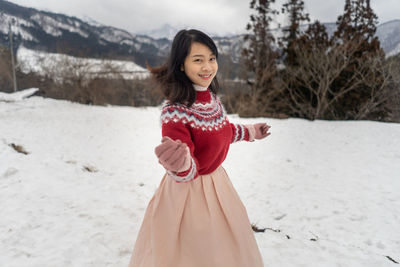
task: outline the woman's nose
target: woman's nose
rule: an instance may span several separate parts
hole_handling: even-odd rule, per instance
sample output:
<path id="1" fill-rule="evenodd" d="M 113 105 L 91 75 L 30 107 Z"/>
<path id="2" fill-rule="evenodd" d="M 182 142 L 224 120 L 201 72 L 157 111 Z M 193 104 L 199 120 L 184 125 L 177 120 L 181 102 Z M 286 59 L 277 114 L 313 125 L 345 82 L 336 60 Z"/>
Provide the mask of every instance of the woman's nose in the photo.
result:
<path id="1" fill-rule="evenodd" d="M 202 65 L 202 70 L 210 70 L 210 68 L 211 68 L 209 63 L 207 62 Z"/>

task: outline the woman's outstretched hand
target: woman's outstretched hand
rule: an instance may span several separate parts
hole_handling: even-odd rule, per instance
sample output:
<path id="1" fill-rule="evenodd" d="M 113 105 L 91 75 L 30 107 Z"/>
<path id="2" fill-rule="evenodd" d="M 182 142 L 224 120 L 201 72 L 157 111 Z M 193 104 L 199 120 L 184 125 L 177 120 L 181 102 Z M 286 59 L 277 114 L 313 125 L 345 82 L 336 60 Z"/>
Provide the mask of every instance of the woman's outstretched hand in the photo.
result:
<path id="1" fill-rule="evenodd" d="M 161 139 L 162 143 L 155 148 L 155 153 L 159 160 L 159 163 L 166 169 L 173 172 L 178 172 L 185 171 L 190 168 L 190 154 L 188 146 L 184 143 L 179 140 L 175 141 L 166 136 Z"/>
<path id="2" fill-rule="evenodd" d="M 257 124 L 245 125 L 249 132 L 249 141 L 253 141 L 256 139 L 262 139 L 270 135 L 270 133 L 268 132 L 271 127 L 265 123 L 255 123 Z"/>
<path id="3" fill-rule="evenodd" d="M 262 139 L 270 135 L 271 133 L 268 132 L 271 127 L 265 123 L 256 123 L 255 125 L 254 123 L 255 133 L 254 139 Z"/>

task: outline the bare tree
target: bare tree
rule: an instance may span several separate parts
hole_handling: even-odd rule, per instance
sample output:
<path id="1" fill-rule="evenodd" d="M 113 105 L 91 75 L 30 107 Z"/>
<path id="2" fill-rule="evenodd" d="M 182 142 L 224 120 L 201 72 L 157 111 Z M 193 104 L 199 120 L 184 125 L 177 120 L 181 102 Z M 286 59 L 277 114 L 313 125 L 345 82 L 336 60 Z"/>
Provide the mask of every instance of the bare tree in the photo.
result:
<path id="1" fill-rule="evenodd" d="M 327 49 L 318 46 L 317 43 L 312 44 L 306 49 L 303 47 L 298 47 L 296 52 L 297 58 L 302 64 L 294 67 L 288 66 L 285 72 L 285 77 L 283 83 L 290 97 L 289 100 L 292 114 L 296 114 L 300 117 L 315 119 L 365 119 L 369 118 L 374 114 L 379 114 L 384 108 L 384 104 L 388 99 L 387 87 L 389 82 L 389 73 L 387 68 L 382 62 L 380 57 L 359 58 L 357 62 L 357 66 L 340 89 L 341 90 L 332 90 L 334 81 L 341 77 L 342 73 L 349 65 L 354 63 L 354 59 L 353 54 L 357 52 L 362 43 L 349 42 L 338 45 L 334 45 Z M 360 86 L 367 86 L 369 83 L 372 87 L 367 89 L 370 94 L 366 101 L 361 102 L 352 109 L 347 110 L 345 116 L 337 111 L 336 103 L 340 102 L 345 97 L 353 92 L 358 92 Z M 295 87 L 291 86 L 294 82 L 298 85 Z"/>

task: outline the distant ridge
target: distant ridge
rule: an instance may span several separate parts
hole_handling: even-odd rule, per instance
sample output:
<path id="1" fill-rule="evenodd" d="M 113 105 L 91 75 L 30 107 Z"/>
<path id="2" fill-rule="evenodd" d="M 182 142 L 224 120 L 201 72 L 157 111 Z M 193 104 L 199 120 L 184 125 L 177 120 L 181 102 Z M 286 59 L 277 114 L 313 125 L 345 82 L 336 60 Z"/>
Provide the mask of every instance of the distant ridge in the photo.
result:
<path id="1" fill-rule="evenodd" d="M 81 56 L 97 58 L 101 58 L 120 59 L 133 61 L 141 66 L 145 66 L 146 60 L 151 64 L 155 65 L 160 64 L 165 56 L 169 44 L 168 40 L 159 40 L 146 36 L 132 34 L 127 31 L 113 27 L 101 25 L 94 25 L 93 20 L 90 24 L 78 18 L 25 7 L 4 0 L 0 0 L 0 45 L 8 45 L 8 25 L 12 22 L 12 29 L 14 34 L 16 47 L 22 44 L 28 48 L 50 52 L 68 54 L 74 56 Z"/>
<path id="2" fill-rule="evenodd" d="M 79 57 L 103 58 L 132 61 L 145 68 L 147 61 L 150 65 L 155 66 L 163 63 L 169 51 L 172 38 L 182 27 L 172 26 L 168 24 L 164 25 L 158 29 L 134 34 L 122 29 L 103 25 L 88 17 L 79 18 L 21 6 L 4 0 L 0 0 L 0 45 L 8 46 L 8 24 L 13 22 L 12 27 L 14 38 L 15 48 L 22 44 L 27 48 L 54 53 L 61 53 Z M 385 52 L 389 56 L 400 53 L 400 20 L 393 20 L 379 25 L 377 29 L 377 35 Z M 243 43 L 243 34 L 241 35 L 213 37 L 221 54 L 231 57 L 235 63 L 239 60 Z M 324 23 L 330 35 L 336 30 L 336 23 Z M 272 32 L 277 36 L 281 35 L 281 30 L 277 29 Z"/>

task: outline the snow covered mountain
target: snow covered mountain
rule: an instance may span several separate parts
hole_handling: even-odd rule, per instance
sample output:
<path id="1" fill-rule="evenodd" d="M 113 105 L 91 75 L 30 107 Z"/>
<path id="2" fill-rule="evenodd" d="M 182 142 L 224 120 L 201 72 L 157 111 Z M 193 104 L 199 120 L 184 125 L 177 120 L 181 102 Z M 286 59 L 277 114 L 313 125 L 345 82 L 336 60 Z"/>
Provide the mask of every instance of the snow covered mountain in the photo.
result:
<path id="1" fill-rule="evenodd" d="M 400 20 L 392 20 L 378 25 L 376 35 L 379 39 L 384 50 L 387 56 L 392 56 L 400 53 Z M 231 56 L 234 62 L 237 62 L 240 56 L 242 47 L 244 42 L 243 38 L 244 34 L 240 35 L 232 35 L 220 37 L 212 36 L 213 39 L 218 47 L 219 52 L 222 54 Z M 171 41 L 174 35 L 180 30 L 176 27 L 166 24 L 159 28 L 149 31 L 140 32 L 140 34 L 144 34 L 152 37 L 153 38 L 165 38 Z M 332 22 L 328 23 L 323 23 L 329 35 L 332 36 L 336 29 L 336 23 Z M 282 36 L 282 29 L 273 29 L 272 33 L 276 39 Z M 301 29 L 305 31 L 309 25 L 302 25 Z"/>
<path id="2" fill-rule="evenodd" d="M 170 48 L 172 38 L 178 30 L 176 27 L 167 24 L 158 29 L 138 34 L 133 34 L 125 30 L 103 25 L 87 17 L 81 19 L 51 12 L 38 10 L 17 5 L 4 0 L 0 0 L 0 45 L 8 45 L 8 36 L 10 23 L 14 38 L 15 47 L 22 45 L 26 48 L 54 53 L 67 54 L 73 56 L 91 58 L 103 58 L 132 61 L 144 68 L 146 61 L 151 65 L 157 65 L 162 63 Z M 377 35 L 386 54 L 390 56 L 400 53 L 400 20 L 394 20 L 378 25 Z M 213 37 L 221 54 L 230 56 L 234 62 L 238 62 L 243 44 L 243 35 L 222 37 Z M 324 23 L 329 33 L 333 33 L 336 27 L 335 23 Z M 278 37 L 281 30 L 274 30 L 274 35 Z"/>
<path id="3" fill-rule="evenodd" d="M 22 46 L 18 49 L 17 56 L 18 61 L 20 64 L 20 70 L 24 73 L 36 73 L 42 76 L 49 76 L 56 81 L 65 78 L 65 73 L 73 71 L 76 75 L 80 75 L 82 80 L 89 80 L 95 77 L 110 78 L 117 78 L 122 77 L 125 79 L 143 79 L 149 77 L 149 72 L 144 68 L 132 62 L 126 61 L 98 59 L 78 57 L 74 57 L 57 53 L 53 53 L 31 50 Z"/>
<path id="4" fill-rule="evenodd" d="M 400 20 L 392 20 L 378 25 L 376 35 L 379 39 L 382 47 L 387 55 L 390 56 L 400 53 Z M 221 54 L 226 54 L 231 55 L 235 62 L 239 58 L 241 49 L 243 44 L 243 34 L 241 35 L 232 35 L 221 37 L 213 37 Z M 149 31 L 140 32 L 140 34 L 144 34 L 152 37 L 153 38 L 165 38 L 172 41 L 174 35 L 178 32 L 178 28 L 167 24 L 159 28 Z M 336 23 L 331 22 L 329 23 L 323 23 L 327 30 L 329 36 L 332 36 L 336 29 Z M 275 38 L 277 39 L 283 35 L 281 29 L 273 29 L 272 32 Z M 301 29 L 305 31 L 308 25 L 302 25 Z"/>
<path id="5" fill-rule="evenodd" d="M 387 56 L 392 56 L 400 53 L 400 20 L 393 20 L 382 24 L 378 26 L 376 35 L 377 35 L 381 43 L 381 45 L 385 52 Z"/>
<path id="6" fill-rule="evenodd" d="M 157 40 L 147 36 L 132 34 L 124 30 L 112 27 L 99 25 L 86 22 L 78 18 L 24 7 L 2 0 L 0 0 L 0 44 L 7 45 L 10 24 L 15 39 L 16 47 L 22 44 L 28 48 L 39 50 L 44 50 L 48 52 L 68 54 L 74 56 L 80 56 L 100 58 L 107 58 L 131 60 L 140 65 L 144 66 L 146 60 L 151 64 L 156 64 L 160 63 L 166 52 L 169 45 L 169 41 L 165 39 L 161 39 Z"/>
<path id="7" fill-rule="evenodd" d="M 178 27 L 174 27 L 169 24 L 164 24 L 162 27 L 154 29 L 147 31 L 141 31 L 137 33 L 141 34 L 146 35 L 156 39 L 160 39 L 165 38 L 172 41 L 172 40 L 176 34 L 182 28 L 181 26 L 178 30 Z"/>

